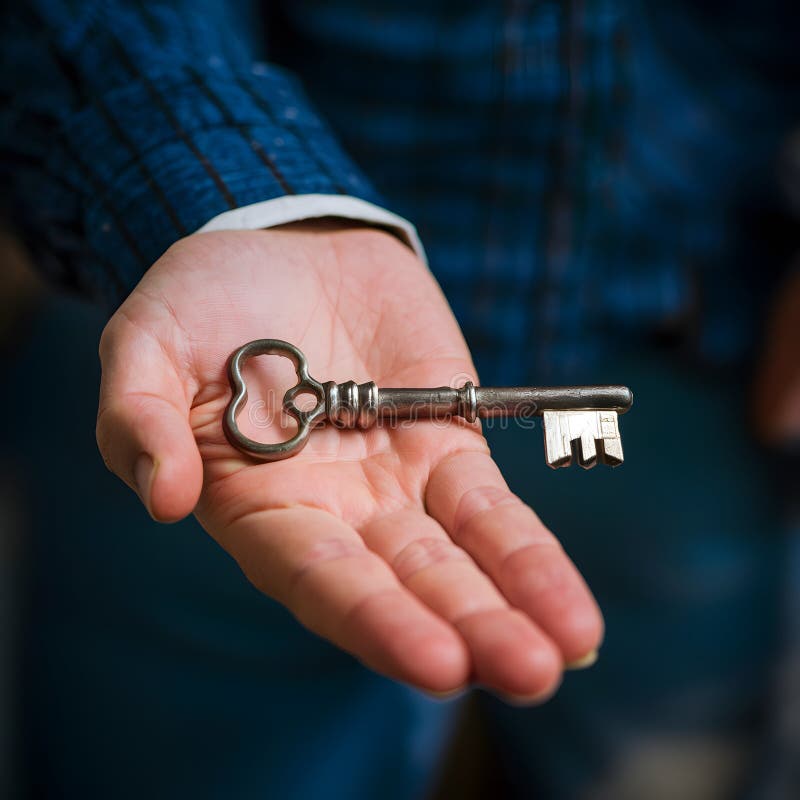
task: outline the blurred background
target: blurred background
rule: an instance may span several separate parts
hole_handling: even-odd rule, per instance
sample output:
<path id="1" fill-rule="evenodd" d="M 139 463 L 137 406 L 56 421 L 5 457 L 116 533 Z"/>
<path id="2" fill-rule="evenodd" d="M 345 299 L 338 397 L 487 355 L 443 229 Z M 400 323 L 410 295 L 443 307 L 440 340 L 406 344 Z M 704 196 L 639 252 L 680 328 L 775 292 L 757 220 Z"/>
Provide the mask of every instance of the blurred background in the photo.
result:
<path id="1" fill-rule="evenodd" d="M 93 442 L 99 370 L 97 344 L 105 319 L 93 306 L 44 286 L 12 233 L 0 235 L 0 798 L 209 798 L 637 800 L 795 800 L 800 797 L 800 336 L 800 154 L 797 47 L 794 3 L 631 3 L 632 27 L 598 3 L 458 3 L 388 2 L 344 5 L 354 25 L 323 3 L 264 3 L 282 19 L 269 30 L 279 62 L 299 73 L 311 99 L 392 207 L 418 224 L 434 269 L 463 325 L 484 380 L 566 383 L 625 383 L 636 393 L 635 407 L 621 421 L 626 460 L 621 470 L 547 470 L 538 433 L 495 424 L 485 432 L 510 485 L 558 535 L 593 589 L 605 614 L 607 634 L 596 666 L 567 674 L 558 695 L 540 708 L 516 708 L 479 689 L 457 698 L 434 699 L 381 678 L 301 628 L 282 608 L 257 592 L 193 519 L 159 527 L 125 486 L 106 470 Z M 200 46 L 246 3 L 208 4 L 206 18 L 178 14 L 174 29 Z M 86 39 L 79 3 L 52 3 L 53 18 L 78 20 L 67 32 L 91 62 L 77 83 L 95 80 L 104 38 Z M 44 171 L 28 186 L 35 214 L 58 221 L 71 211 Z M 148 4 L 130 3 L 124 20 L 142 44 L 166 32 L 143 11 Z M 51 116 L 33 113 L 30 144 L 49 143 Z M 33 38 L 17 42 L 32 75 L 45 64 Z M 268 113 L 262 119 L 267 145 L 286 136 Z M 266 39 L 266 26 L 239 18 L 246 37 Z M 18 75 L 7 73 L 8 109 L 18 102 Z M 82 245 L 86 221 L 70 218 L 65 229 Z M 241 168 L 225 143 L 219 160 L 236 175 Z M 22 153 L 20 175 L 48 156 Z M 250 61 L 247 80 L 270 70 Z M 796 422 L 765 436 L 778 417 Z M 298 109 L 282 108 L 296 133 Z M 99 194 L 85 185 L 76 205 Z M 161 213 L 135 220 L 144 231 Z M 250 188 L 262 200 L 262 173 Z"/>
<path id="2" fill-rule="evenodd" d="M 627 461 L 622 471 L 546 471 L 535 440 L 521 457 L 513 427 L 486 431 L 512 485 L 563 535 L 565 545 L 592 584 L 607 616 L 609 633 L 595 668 L 568 676 L 559 696 L 541 709 L 517 710 L 481 692 L 447 702 L 434 701 L 371 675 L 294 624 L 284 612 L 249 586 L 230 560 L 192 520 L 166 527 L 153 524 L 136 499 L 103 465 L 92 437 L 99 371 L 96 347 L 104 319 L 86 304 L 43 288 L 13 236 L 3 235 L 0 260 L 2 390 L 0 394 L 0 581 L 2 620 L 0 645 L 0 797 L 184 797 L 194 785 L 211 797 L 262 797 L 262 775 L 247 782 L 259 749 L 286 749 L 286 772 L 269 776 L 270 796 L 347 797 L 348 786 L 332 787 L 325 763 L 298 772 L 297 747 L 310 736 L 338 742 L 340 755 L 370 759 L 375 797 L 401 790 L 422 797 L 569 797 L 600 753 L 610 766 L 588 796 L 613 800 L 698 800 L 741 797 L 784 800 L 800 796 L 800 526 L 796 461 L 745 442 L 715 452 L 714 443 L 745 419 L 746 395 L 730 375 L 689 370 L 663 349 L 657 369 L 634 353 L 614 356 L 615 370 L 636 388 L 637 406 L 623 422 Z M 417 772 L 396 775 L 385 736 L 366 754 L 357 736 L 349 745 L 340 719 L 358 720 L 358 698 L 377 693 L 382 719 L 411 719 L 419 727 Z M 680 407 L 681 429 L 652 438 Z M 707 444 L 702 458 L 686 454 L 692 436 Z M 711 481 L 710 497 L 727 496 L 727 504 L 701 503 Z M 653 459 L 670 464 L 652 484 Z M 700 489 L 688 505 L 675 500 L 693 486 Z M 303 712 L 313 710 L 315 731 L 304 730 Z M 700 518 L 712 535 L 700 539 L 693 533 Z M 228 783 L 232 766 L 237 767 L 239 786 Z M 231 751 L 221 760 L 220 741 Z"/>

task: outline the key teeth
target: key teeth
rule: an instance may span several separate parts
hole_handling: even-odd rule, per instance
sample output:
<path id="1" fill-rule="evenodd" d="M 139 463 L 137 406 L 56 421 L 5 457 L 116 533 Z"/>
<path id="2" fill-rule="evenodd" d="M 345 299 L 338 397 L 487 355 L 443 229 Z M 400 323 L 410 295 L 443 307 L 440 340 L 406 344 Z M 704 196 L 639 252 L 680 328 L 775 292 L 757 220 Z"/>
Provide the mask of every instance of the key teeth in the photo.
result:
<path id="1" fill-rule="evenodd" d="M 603 452 L 602 457 L 603 463 L 613 468 L 622 464 L 624 460 L 621 441 L 619 437 L 600 440 Z"/>
<path id="2" fill-rule="evenodd" d="M 561 424 L 561 418 L 558 412 L 544 411 L 543 416 L 544 443 L 546 463 L 553 469 L 568 467 L 572 464 L 573 455 L 570 440 L 565 428 Z"/>
<path id="3" fill-rule="evenodd" d="M 598 425 L 602 438 L 600 444 L 603 454 L 603 462 L 608 465 L 613 467 L 621 465 L 624 459 L 621 439 L 618 426 L 618 417 L 616 412 L 601 412 L 598 416 Z"/>
<path id="4" fill-rule="evenodd" d="M 578 445 L 580 453 L 578 461 L 580 465 L 583 469 L 591 469 L 598 463 L 598 453 L 595 439 L 589 432 L 584 432 L 578 441 Z"/>
<path id="5" fill-rule="evenodd" d="M 549 467 L 555 470 L 556 469 L 568 467 L 572 465 L 572 457 L 571 456 L 553 457 L 546 457 L 546 460 Z"/>
<path id="6" fill-rule="evenodd" d="M 583 410 L 568 410 L 564 411 L 543 411 L 543 422 L 546 464 L 554 469 L 568 467 L 576 462 L 584 469 L 592 469 L 598 462 L 614 467 L 623 463 L 623 453 L 616 412 Z"/>

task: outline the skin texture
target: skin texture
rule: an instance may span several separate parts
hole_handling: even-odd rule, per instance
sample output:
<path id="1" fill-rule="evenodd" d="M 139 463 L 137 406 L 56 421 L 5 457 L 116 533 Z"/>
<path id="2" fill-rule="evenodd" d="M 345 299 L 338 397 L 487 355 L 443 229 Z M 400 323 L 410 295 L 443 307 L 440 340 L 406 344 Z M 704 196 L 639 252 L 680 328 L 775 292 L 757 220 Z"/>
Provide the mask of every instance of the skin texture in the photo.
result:
<path id="1" fill-rule="evenodd" d="M 431 692 L 450 692 L 474 681 L 517 699 L 533 702 L 548 697 L 558 686 L 564 664 L 584 659 L 601 644 L 602 617 L 586 585 L 558 543 L 533 512 L 509 491 L 476 424 L 419 422 L 394 429 L 374 428 L 364 432 L 317 429 L 302 454 L 282 462 L 260 464 L 240 455 L 224 438 L 220 419 L 231 394 L 225 371 L 226 359 L 239 345 L 256 338 L 281 338 L 296 344 L 307 356 L 312 374 L 320 380 L 373 380 L 384 386 L 438 386 L 475 374 L 466 345 L 444 297 L 428 270 L 403 243 L 378 230 L 320 223 L 259 231 L 196 234 L 177 243 L 154 265 L 110 321 L 101 339 L 102 383 L 96 436 L 107 465 L 138 493 L 155 519 L 174 522 L 194 511 L 204 528 L 238 563 L 255 586 L 288 607 L 302 623 L 381 673 Z M 251 389 L 280 380 L 278 398 L 293 379 L 275 356 L 253 360 L 246 376 Z M 250 428 L 247 408 L 239 418 L 244 432 L 266 442 L 289 437 L 277 427 Z"/>

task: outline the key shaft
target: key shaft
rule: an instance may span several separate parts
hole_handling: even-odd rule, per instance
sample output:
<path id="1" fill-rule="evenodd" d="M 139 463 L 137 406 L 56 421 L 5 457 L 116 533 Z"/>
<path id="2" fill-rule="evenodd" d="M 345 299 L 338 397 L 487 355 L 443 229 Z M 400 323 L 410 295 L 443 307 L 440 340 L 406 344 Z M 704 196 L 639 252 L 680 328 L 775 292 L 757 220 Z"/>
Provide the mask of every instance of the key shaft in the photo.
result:
<path id="1" fill-rule="evenodd" d="M 534 387 L 477 387 L 476 392 L 480 418 L 510 416 L 542 416 L 545 411 L 585 409 L 615 411 L 622 414 L 629 410 L 633 401 L 632 392 L 627 387 L 619 385 L 600 385 L 596 386 Z"/>
<path id="2" fill-rule="evenodd" d="M 471 421 L 482 418 L 543 416 L 544 411 L 592 409 L 624 413 L 632 406 L 632 393 L 627 387 L 614 385 L 601 386 L 531 387 L 476 387 L 469 381 L 462 388 L 441 387 L 421 389 L 411 388 L 380 388 L 371 382 L 359 385 L 352 382 L 339 384 L 327 381 L 324 385 L 326 398 L 326 415 L 329 420 L 344 427 L 367 427 L 379 419 L 445 418 L 449 416 L 459 416 Z"/>

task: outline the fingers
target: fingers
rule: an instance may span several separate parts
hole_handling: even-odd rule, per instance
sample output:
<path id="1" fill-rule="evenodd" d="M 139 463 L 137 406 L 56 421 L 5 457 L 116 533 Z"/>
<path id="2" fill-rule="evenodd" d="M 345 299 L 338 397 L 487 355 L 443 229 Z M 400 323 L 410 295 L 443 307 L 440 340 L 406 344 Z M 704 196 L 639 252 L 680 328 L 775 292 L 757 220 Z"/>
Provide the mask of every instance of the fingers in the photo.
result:
<path id="1" fill-rule="evenodd" d="M 400 581 L 433 611 L 456 628 L 465 640 L 472 658 L 474 677 L 480 683 L 505 694 L 534 699 L 549 696 L 555 689 L 561 677 L 561 655 L 553 643 L 526 615 L 511 607 L 489 578 L 465 551 L 455 545 L 437 522 L 421 511 L 405 510 L 370 522 L 361 532 L 366 544 L 391 566 Z"/>
<path id="2" fill-rule="evenodd" d="M 453 454 L 438 464 L 430 476 L 426 496 L 426 505 L 429 512 L 447 531 L 455 543 L 465 549 L 492 579 L 509 602 L 533 619 L 558 645 L 568 666 L 587 658 L 599 647 L 603 633 L 602 617 L 596 603 L 579 573 L 551 533 L 545 527 L 531 509 L 510 492 L 497 467 L 487 453 L 469 451 Z"/>
<path id="3" fill-rule="evenodd" d="M 253 585 L 283 604 L 308 628 L 355 655 L 368 666 L 384 674 L 434 692 L 449 692 L 466 684 L 470 674 L 470 658 L 460 635 L 402 586 L 386 562 L 370 551 L 353 528 L 325 511 L 301 507 L 263 511 L 247 515 L 226 528 L 217 541 L 232 554 Z"/>
<path id="4" fill-rule="evenodd" d="M 191 513 L 197 502 L 202 484 L 202 463 L 189 422 L 189 401 L 171 362 L 157 342 L 131 325 L 122 324 L 108 329 L 101 342 L 102 379 L 96 433 L 99 448 L 108 467 L 138 493 L 151 515 L 159 521 L 175 521 Z"/>

